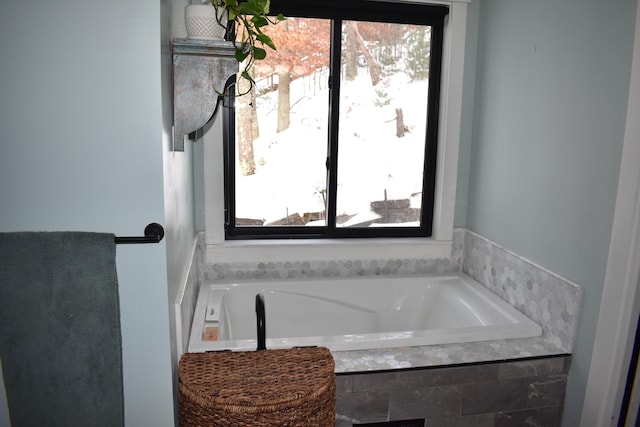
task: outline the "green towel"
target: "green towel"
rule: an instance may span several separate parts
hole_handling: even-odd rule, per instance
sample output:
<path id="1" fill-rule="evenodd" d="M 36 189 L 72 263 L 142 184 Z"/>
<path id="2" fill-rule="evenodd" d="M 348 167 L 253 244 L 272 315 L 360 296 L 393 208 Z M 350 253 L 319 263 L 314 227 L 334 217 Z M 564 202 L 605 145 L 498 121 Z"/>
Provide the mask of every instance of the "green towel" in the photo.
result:
<path id="1" fill-rule="evenodd" d="M 49 427 L 103 426 L 111 427 L 124 425 L 121 336 L 118 289 L 115 262 L 114 234 L 75 232 L 17 232 L 13 233 L 0 233 L 0 354 L 12 427 L 30 426 Z"/>

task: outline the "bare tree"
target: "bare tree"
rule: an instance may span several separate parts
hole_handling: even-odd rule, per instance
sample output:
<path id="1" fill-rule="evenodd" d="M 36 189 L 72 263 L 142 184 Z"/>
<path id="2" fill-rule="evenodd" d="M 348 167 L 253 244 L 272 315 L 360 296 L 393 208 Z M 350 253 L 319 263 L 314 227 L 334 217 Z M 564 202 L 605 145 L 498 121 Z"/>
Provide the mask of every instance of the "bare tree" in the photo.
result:
<path id="1" fill-rule="evenodd" d="M 290 110 L 292 103 L 290 96 L 290 82 L 295 78 L 315 73 L 317 69 L 328 64 L 329 50 L 329 32 L 330 24 L 329 20 L 298 18 L 289 18 L 277 25 L 264 28 L 279 49 L 275 52 L 270 52 L 266 59 L 260 62 L 259 66 L 256 70 L 259 77 L 265 77 L 275 73 L 278 77 L 278 108 L 277 131 L 281 132 L 287 129 L 290 123 Z"/>
<path id="2" fill-rule="evenodd" d="M 358 23 L 355 21 L 348 21 L 346 22 L 348 33 L 347 38 L 355 41 L 358 46 L 360 51 L 365 58 L 368 66 L 371 80 L 373 87 L 379 83 L 381 76 L 380 66 L 379 65 L 369 50 L 358 30 Z"/>
<path id="3" fill-rule="evenodd" d="M 359 45 L 357 38 L 358 38 L 357 34 L 352 31 L 348 31 L 347 34 L 345 46 L 346 46 L 345 53 L 345 79 L 351 81 L 356 79 L 357 75 L 358 57 Z"/>
<path id="4" fill-rule="evenodd" d="M 289 128 L 290 122 L 290 110 L 291 106 L 290 89 L 291 78 L 289 68 L 277 66 L 276 69 L 278 76 L 278 104 L 277 127 L 277 132 L 281 132 Z"/>
<path id="5" fill-rule="evenodd" d="M 236 97 L 235 105 L 237 121 L 236 126 L 236 136 L 237 150 L 240 170 L 243 176 L 249 176 L 255 174 L 256 170 L 254 155 L 253 142 L 258 136 L 255 132 L 257 121 L 257 117 L 252 99 L 255 97 L 255 88 L 252 88 L 250 93 Z M 237 79 L 238 88 L 237 89 L 238 93 L 245 93 L 249 88 L 249 82 L 245 79 Z"/>

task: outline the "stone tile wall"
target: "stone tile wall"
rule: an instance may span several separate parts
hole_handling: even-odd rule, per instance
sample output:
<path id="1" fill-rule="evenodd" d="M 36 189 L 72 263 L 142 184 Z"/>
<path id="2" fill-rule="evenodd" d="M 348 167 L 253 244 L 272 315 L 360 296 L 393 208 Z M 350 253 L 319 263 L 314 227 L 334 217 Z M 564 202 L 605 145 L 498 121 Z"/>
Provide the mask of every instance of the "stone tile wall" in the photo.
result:
<path id="1" fill-rule="evenodd" d="M 366 423 L 416 419 L 425 419 L 425 426 L 488 427 L 499 426 L 504 427 L 528 425 L 560 426 L 568 372 L 570 363 L 570 356 L 551 357 L 504 362 L 381 372 L 337 375 L 336 427 L 344 427 Z"/>
<path id="2" fill-rule="evenodd" d="M 317 261 L 267 262 L 248 262 L 216 263 L 203 266 L 201 277 L 202 282 L 210 282 L 220 280 L 284 279 L 325 278 L 389 275 L 409 275 L 442 274 L 460 272 L 463 254 L 464 232 L 463 228 L 454 230 L 451 256 L 443 258 L 388 259 Z"/>
<path id="3" fill-rule="evenodd" d="M 570 352 L 574 344 L 582 298 L 582 287 L 466 229 L 455 229 L 451 257 L 439 258 L 392 259 L 274 262 L 245 262 L 200 264 L 199 273 L 200 284 L 222 280 L 332 278 L 362 276 L 446 274 L 463 271 L 543 327 L 545 337 L 558 346 Z M 204 244 L 198 244 L 199 258 L 204 258 Z"/>
<path id="4" fill-rule="evenodd" d="M 174 302 L 175 324 L 175 329 L 177 345 L 177 356 L 178 360 L 182 354 L 187 351 L 191 328 L 192 321 L 195 310 L 199 288 L 201 281 L 199 273 L 204 262 L 204 253 L 196 246 L 193 251 L 187 277 L 185 281 L 181 284 Z"/>
<path id="5" fill-rule="evenodd" d="M 480 283 L 531 319 L 541 325 L 546 339 L 569 352 L 573 349 L 582 301 L 582 287 L 500 246 L 466 229 L 464 235 L 464 252 L 462 266 L 462 271 Z"/>
<path id="6" fill-rule="evenodd" d="M 181 298 L 176 303 L 176 326 L 180 345 L 186 348 L 199 285 L 220 280 L 281 278 L 285 279 L 320 278 L 388 275 L 419 275 L 439 273 L 451 273 L 463 271 L 542 326 L 545 340 L 569 353 L 573 348 L 581 304 L 582 292 L 581 287 L 533 263 L 466 229 L 455 229 L 453 236 L 453 244 L 451 257 L 432 259 L 428 258 L 371 260 L 302 261 L 270 263 L 205 263 L 205 247 L 201 238 L 195 252 L 192 268 L 185 289 L 181 290 Z M 193 275 L 195 269 L 197 280 Z"/>

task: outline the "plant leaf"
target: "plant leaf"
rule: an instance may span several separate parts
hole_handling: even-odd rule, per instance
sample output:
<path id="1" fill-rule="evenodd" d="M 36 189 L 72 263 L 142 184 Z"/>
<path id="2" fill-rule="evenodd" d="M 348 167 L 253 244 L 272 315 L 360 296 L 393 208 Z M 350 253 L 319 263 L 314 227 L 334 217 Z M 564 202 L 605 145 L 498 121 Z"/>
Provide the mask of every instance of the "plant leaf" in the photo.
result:
<path id="1" fill-rule="evenodd" d="M 276 50 L 276 46 L 275 45 L 270 37 L 263 33 L 256 35 L 257 40 L 270 47 L 271 49 Z"/>
<path id="2" fill-rule="evenodd" d="M 256 47 L 254 47 L 253 50 L 253 55 L 256 60 L 262 60 L 266 58 L 266 52 L 264 49 Z"/>
<path id="3" fill-rule="evenodd" d="M 235 52 L 235 57 L 236 61 L 241 62 L 245 60 L 249 55 L 249 51 L 246 51 L 241 49 L 237 49 Z"/>
<path id="4" fill-rule="evenodd" d="M 239 13 L 250 15 L 258 15 L 263 13 L 263 12 L 260 8 L 255 5 L 253 5 L 250 3 L 241 3 L 237 5 L 237 9 Z"/>
<path id="5" fill-rule="evenodd" d="M 262 10 L 264 15 L 268 14 L 270 9 L 270 0 L 255 0 L 257 5 L 259 5 L 260 9 Z"/>
<path id="6" fill-rule="evenodd" d="M 252 83 L 254 83 L 254 79 L 252 78 L 247 70 L 246 70 L 241 73 L 242 78 L 244 78 Z"/>
<path id="7" fill-rule="evenodd" d="M 255 15 L 250 19 L 256 28 L 259 28 L 268 25 L 269 21 L 265 18 L 263 16 Z"/>

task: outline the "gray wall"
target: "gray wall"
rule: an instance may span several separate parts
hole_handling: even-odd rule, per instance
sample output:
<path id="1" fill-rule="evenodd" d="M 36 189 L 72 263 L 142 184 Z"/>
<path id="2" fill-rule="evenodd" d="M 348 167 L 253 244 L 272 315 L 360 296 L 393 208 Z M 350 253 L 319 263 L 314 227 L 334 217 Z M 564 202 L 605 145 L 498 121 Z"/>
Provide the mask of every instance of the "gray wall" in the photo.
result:
<path id="1" fill-rule="evenodd" d="M 168 115 L 171 99 L 160 99 L 170 83 L 167 71 L 169 14 L 166 1 L 145 0 L 100 2 L 80 0 L 43 0 L 27 2 L 0 1 L 0 130 L 0 231 L 39 230 L 74 230 L 112 232 L 118 235 L 140 235 L 146 224 L 153 221 L 164 223 L 168 238 L 158 245 L 130 245 L 117 247 L 117 264 L 121 303 L 126 424 L 132 426 L 174 426 L 171 363 L 172 338 L 170 333 L 169 310 L 177 279 L 184 268 L 185 250 L 193 240 L 192 209 L 186 204 L 191 196 L 190 185 L 168 179 L 189 174 L 187 161 L 168 152 Z M 181 195 L 172 185 L 185 186 Z"/>
<path id="2" fill-rule="evenodd" d="M 569 383 L 564 425 L 578 425 L 591 357 L 604 279 L 619 170 L 628 94 L 636 4 L 636 0 L 618 0 L 604 3 L 596 0 L 533 1 L 521 0 L 479 0 L 478 42 L 473 130 L 468 181 L 468 205 L 466 224 L 468 228 L 559 274 L 584 285 L 584 303 Z"/>
<path id="3" fill-rule="evenodd" d="M 193 175 L 194 166 L 193 145 L 189 140 L 186 144 L 184 152 L 172 152 L 173 96 L 173 79 L 171 45 L 171 39 L 187 37 L 184 26 L 184 8 L 189 2 L 185 0 L 161 0 L 161 36 L 157 43 L 161 45 L 161 60 L 160 64 L 162 93 L 162 140 L 157 142 L 162 148 L 163 156 L 164 202 L 165 230 L 167 234 L 166 253 L 168 280 L 168 307 L 172 375 L 173 381 L 173 396 L 177 396 L 177 381 L 178 347 L 175 326 L 175 315 L 174 304 L 182 283 L 186 280 L 196 240 L 195 209 L 196 204 Z"/>

